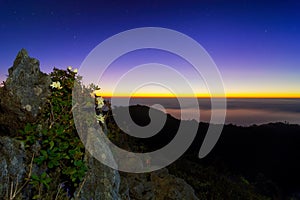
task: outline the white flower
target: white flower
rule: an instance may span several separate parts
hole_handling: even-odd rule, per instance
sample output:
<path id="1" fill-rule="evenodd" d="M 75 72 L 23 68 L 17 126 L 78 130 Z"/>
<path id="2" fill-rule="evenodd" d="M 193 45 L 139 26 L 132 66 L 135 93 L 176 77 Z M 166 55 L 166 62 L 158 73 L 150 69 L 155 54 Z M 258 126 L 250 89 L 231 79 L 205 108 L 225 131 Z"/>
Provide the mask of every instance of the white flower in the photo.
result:
<path id="1" fill-rule="evenodd" d="M 92 98 L 96 98 L 95 97 L 94 93 L 90 93 L 90 97 Z"/>
<path id="2" fill-rule="evenodd" d="M 96 115 L 97 122 L 100 122 L 104 124 L 105 119 L 105 115 L 104 117 L 101 113 L 100 115 Z"/>
<path id="3" fill-rule="evenodd" d="M 59 81 L 57 81 L 57 89 L 62 89 L 61 85 Z"/>
<path id="4" fill-rule="evenodd" d="M 96 100 L 98 108 L 102 108 L 102 107 L 104 104 L 104 99 L 101 97 L 97 97 Z"/>
<path id="5" fill-rule="evenodd" d="M 27 104 L 24 108 L 25 108 L 25 111 L 26 109 L 29 113 L 32 109 L 31 105 Z"/>
<path id="6" fill-rule="evenodd" d="M 57 89 L 62 89 L 61 85 L 59 81 L 57 81 Z"/>
<path id="7" fill-rule="evenodd" d="M 78 73 L 78 69 L 76 67 L 73 71 L 74 73 Z"/>
<path id="8" fill-rule="evenodd" d="M 50 85 L 52 88 L 62 89 L 61 85 L 59 81 L 55 82 L 51 82 L 53 83 Z"/>
<path id="9" fill-rule="evenodd" d="M 69 66 L 66 68 L 71 71 L 73 69 L 71 68 L 73 67 Z"/>
<path id="10" fill-rule="evenodd" d="M 52 82 L 52 84 L 50 85 L 52 88 L 56 88 L 57 86 L 57 82 Z"/>

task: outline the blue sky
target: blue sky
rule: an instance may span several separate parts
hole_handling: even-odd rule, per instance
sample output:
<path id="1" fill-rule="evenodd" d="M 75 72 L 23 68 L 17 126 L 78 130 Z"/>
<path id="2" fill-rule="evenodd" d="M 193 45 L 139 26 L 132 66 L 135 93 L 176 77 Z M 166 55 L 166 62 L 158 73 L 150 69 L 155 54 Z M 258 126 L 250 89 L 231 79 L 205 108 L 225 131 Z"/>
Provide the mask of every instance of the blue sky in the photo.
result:
<path id="1" fill-rule="evenodd" d="M 54 67 L 65 68 L 70 65 L 78 68 L 81 63 L 90 51 L 101 42 L 109 37 L 122 31 L 134 28 L 151 26 L 167 28 L 182 32 L 199 42 L 209 53 L 218 67 L 224 80 L 226 91 L 233 94 L 247 93 L 260 95 L 268 93 L 273 94 L 292 94 L 300 96 L 300 12 L 300 3 L 295 1 L 179 1 L 53 1 L 27 1 L 0 1 L 0 80 L 4 80 L 8 69 L 12 64 L 17 52 L 22 48 L 28 49 L 29 55 L 40 60 L 42 71 L 49 73 Z M 161 62 L 173 62 L 168 55 L 157 54 Z M 124 64 L 119 64 L 129 69 L 131 62 Z M 138 54 L 130 59 L 134 60 L 139 59 Z"/>

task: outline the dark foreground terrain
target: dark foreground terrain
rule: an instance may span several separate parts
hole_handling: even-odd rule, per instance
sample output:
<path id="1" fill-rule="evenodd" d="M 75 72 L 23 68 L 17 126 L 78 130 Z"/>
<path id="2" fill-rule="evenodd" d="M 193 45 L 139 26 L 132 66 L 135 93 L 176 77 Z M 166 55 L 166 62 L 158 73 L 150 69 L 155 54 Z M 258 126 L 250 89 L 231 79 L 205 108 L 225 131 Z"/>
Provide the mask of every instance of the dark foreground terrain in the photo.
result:
<path id="1" fill-rule="evenodd" d="M 221 136 L 218 142 L 212 151 L 203 159 L 199 159 L 197 155 L 208 127 L 207 123 L 200 123 L 198 132 L 194 141 L 190 147 L 181 158 L 169 167 L 169 171 L 185 179 L 188 183 L 192 185 L 196 191 L 199 198 L 203 197 L 204 193 L 210 194 L 205 196 L 214 199 L 222 197 L 231 199 L 236 195 L 240 198 L 247 197 L 247 200 L 252 195 L 255 200 L 258 194 L 271 199 L 298 199 L 300 194 L 300 126 L 283 123 L 271 123 L 263 125 L 254 125 L 247 127 L 242 127 L 234 125 L 225 125 Z M 167 121 L 161 131 L 154 136 L 146 139 L 128 138 L 129 143 L 142 146 L 148 151 L 152 151 L 160 148 L 169 143 L 176 134 L 180 121 L 174 118 L 170 115 L 167 115 Z M 148 107 L 138 105 L 130 107 L 130 113 L 134 122 L 142 126 L 149 124 L 150 120 Z M 122 113 L 125 108 L 115 108 L 118 112 Z M 184 124 L 195 123 L 191 121 L 183 121 Z M 153 111 L 164 115 L 161 111 Z"/>

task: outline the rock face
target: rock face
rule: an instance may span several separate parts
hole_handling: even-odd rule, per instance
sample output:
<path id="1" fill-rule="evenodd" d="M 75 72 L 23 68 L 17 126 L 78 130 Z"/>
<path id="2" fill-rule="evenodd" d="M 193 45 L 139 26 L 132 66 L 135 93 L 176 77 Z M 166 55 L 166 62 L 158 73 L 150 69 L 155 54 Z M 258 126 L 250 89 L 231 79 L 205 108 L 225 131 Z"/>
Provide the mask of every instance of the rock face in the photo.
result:
<path id="1" fill-rule="evenodd" d="M 40 108 L 44 103 L 47 97 L 50 93 L 49 85 L 51 84 L 51 80 L 49 76 L 41 72 L 39 66 L 39 62 L 37 59 L 29 57 L 27 51 L 23 48 L 17 55 L 12 67 L 8 69 L 9 75 L 4 85 L 0 90 L 0 135 L 11 135 L 13 136 L 17 134 L 14 131 L 22 127 L 25 122 L 32 121 L 37 117 Z"/>
<path id="2" fill-rule="evenodd" d="M 27 51 L 23 48 L 18 54 L 15 60 L 13 66 L 9 70 L 9 76 L 6 82 L 6 86 L 9 91 L 12 91 L 13 96 L 17 98 L 21 102 L 21 107 L 29 112 L 34 116 L 38 115 L 39 108 L 43 103 L 47 97 L 50 93 L 49 86 L 51 82 L 50 78 L 47 74 L 40 72 L 39 62 L 37 59 L 29 57 Z"/>
<path id="3" fill-rule="evenodd" d="M 83 200 L 97 199 L 106 200 L 112 200 L 110 199 L 118 200 L 120 199 L 119 194 L 120 176 L 118 171 L 111 168 L 103 164 L 92 156 L 91 154 L 98 156 L 101 152 L 105 152 L 108 157 L 105 157 L 115 163 L 112 153 L 107 145 L 101 140 L 96 139 L 98 138 L 97 129 L 89 127 L 88 130 L 88 137 L 86 141 L 85 145 L 88 150 L 85 155 L 85 161 L 87 164 L 89 169 L 84 179 L 84 183 L 80 191 L 79 197 Z"/>
<path id="4" fill-rule="evenodd" d="M 7 137 L 0 137 L 0 199 L 9 199 L 10 191 L 11 191 L 11 187 L 13 184 L 13 188 L 16 188 L 18 182 L 19 183 L 19 187 L 24 180 L 26 173 L 26 164 L 25 162 L 26 154 L 24 150 L 21 146 L 21 143 L 14 139 Z"/>
<path id="5" fill-rule="evenodd" d="M 104 200 L 120 200 L 119 193 L 120 176 L 118 172 L 118 171 L 112 169 L 104 165 L 100 162 L 94 158 L 88 153 L 87 153 L 85 159 L 88 165 L 89 169 L 85 177 L 85 181 L 82 188 L 81 188 L 79 196 L 81 200 L 99 199 Z"/>
<path id="6" fill-rule="evenodd" d="M 32 188 L 30 184 L 25 185 L 25 178 L 27 178 L 30 170 L 30 164 L 32 157 L 32 149 L 28 151 L 25 151 L 20 141 L 6 136 L 0 138 L 0 199 L 10 199 L 11 194 L 19 190 L 24 184 L 25 187 L 17 193 L 16 197 L 22 199 L 31 199 L 33 195 L 31 190 Z M 116 200 L 120 199 L 119 194 L 120 176 L 118 172 L 104 165 L 93 157 L 88 153 L 86 153 L 85 160 L 89 169 L 89 170 L 84 179 L 82 187 L 78 188 L 74 196 L 81 200 L 87 200 L 94 199 L 109 200 L 113 199 Z M 41 174 L 42 170 L 35 164 L 32 165 L 32 174 Z"/>
<path id="7" fill-rule="evenodd" d="M 120 188 L 120 192 L 122 199 L 131 200 L 180 200 L 184 199 L 191 200 L 196 200 L 198 199 L 195 194 L 193 188 L 189 185 L 182 179 L 181 179 L 169 174 L 168 170 L 164 167 L 163 169 L 153 172 L 146 174 L 123 174 Z"/>

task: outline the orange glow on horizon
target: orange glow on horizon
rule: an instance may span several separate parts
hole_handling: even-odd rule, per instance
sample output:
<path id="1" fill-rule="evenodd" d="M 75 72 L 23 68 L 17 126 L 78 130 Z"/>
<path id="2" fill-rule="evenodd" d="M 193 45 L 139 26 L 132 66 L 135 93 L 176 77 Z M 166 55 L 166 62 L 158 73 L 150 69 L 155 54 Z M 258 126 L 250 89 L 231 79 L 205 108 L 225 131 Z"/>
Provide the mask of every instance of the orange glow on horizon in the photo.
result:
<path id="1" fill-rule="evenodd" d="M 112 95 L 111 93 L 103 93 L 102 96 L 104 97 L 111 98 L 112 96 L 115 97 L 119 98 L 123 97 L 144 98 L 174 98 L 178 97 L 185 98 L 195 98 L 193 97 L 202 98 L 220 98 L 224 97 L 229 98 L 300 98 L 300 93 L 285 93 L 281 92 L 283 93 L 228 93 L 224 95 L 219 95 L 213 94 L 215 95 L 205 94 L 194 94 L 196 95 L 182 94 L 176 95 L 168 93 L 166 94 L 145 93 L 136 93 L 131 95 L 129 94 L 116 94 Z"/>

